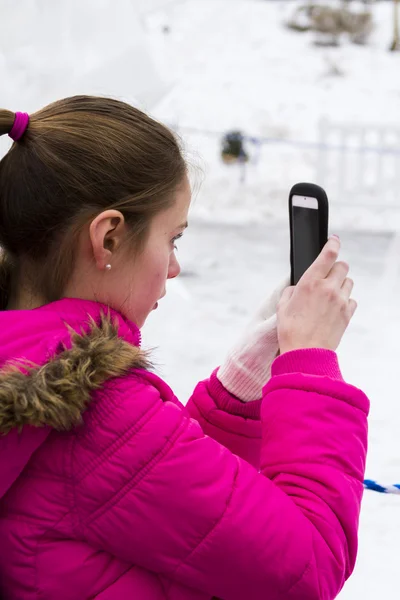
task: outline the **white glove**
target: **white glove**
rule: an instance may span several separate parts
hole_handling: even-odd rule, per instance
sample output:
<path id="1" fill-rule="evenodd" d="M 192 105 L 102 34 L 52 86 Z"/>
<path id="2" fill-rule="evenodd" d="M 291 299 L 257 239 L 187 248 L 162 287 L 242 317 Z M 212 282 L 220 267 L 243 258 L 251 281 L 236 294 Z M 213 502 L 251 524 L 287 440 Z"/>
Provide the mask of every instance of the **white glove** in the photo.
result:
<path id="1" fill-rule="evenodd" d="M 283 292 L 289 285 L 289 281 L 285 280 L 262 305 L 255 316 L 250 322 L 242 337 L 228 355 L 226 359 L 217 372 L 218 379 L 229 392 L 244 402 L 253 401 L 262 398 L 262 389 L 269 380 L 271 373 L 271 366 L 279 351 L 277 331 L 277 321 L 276 312 L 278 303 Z"/>

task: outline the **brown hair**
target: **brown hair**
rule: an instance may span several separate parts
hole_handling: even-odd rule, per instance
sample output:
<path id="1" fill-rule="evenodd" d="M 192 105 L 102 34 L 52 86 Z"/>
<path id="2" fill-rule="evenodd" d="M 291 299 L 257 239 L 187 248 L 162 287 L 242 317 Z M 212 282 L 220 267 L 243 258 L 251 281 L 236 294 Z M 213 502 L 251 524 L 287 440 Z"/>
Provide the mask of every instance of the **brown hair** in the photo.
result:
<path id="1" fill-rule="evenodd" d="M 2 251 L 0 262 L 0 308 L 5 308 L 23 262 L 28 265 L 36 291 L 47 303 L 60 298 L 73 270 L 77 237 L 85 224 L 102 211 L 111 208 L 122 212 L 130 228 L 135 248 L 139 248 L 145 239 L 151 220 L 155 215 L 173 204 L 174 192 L 184 178 L 186 166 L 179 144 L 171 131 L 138 109 L 119 101 L 100 97 L 76 96 L 58 101 L 31 115 L 27 130 L 21 139 L 15 143 L 0 162 L 0 244 Z M 0 109 L 0 135 L 9 133 L 14 123 L 15 113 Z"/>

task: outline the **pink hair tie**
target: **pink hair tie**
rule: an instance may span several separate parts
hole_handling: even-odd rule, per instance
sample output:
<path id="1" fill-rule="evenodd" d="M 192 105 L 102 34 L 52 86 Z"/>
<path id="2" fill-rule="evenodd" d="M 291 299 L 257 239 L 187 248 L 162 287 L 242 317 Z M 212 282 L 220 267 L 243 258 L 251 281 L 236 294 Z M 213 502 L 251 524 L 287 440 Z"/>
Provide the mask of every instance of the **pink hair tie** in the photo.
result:
<path id="1" fill-rule="evenodd" d="M 28 126 L 29 122 L 29 114 L 20 112 L 15 112 L 15 119 L 11 130 L 8 135 L 15 142 L 19 140 L 24 134 Z"/>

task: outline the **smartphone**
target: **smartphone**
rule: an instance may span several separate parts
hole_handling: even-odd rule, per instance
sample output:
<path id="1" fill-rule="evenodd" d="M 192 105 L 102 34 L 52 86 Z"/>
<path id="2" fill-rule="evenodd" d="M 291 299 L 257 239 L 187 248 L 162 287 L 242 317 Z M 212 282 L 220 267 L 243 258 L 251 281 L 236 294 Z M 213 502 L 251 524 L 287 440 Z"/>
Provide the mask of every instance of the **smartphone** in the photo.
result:
<path id="1" fill-rule="evenodd" d="M 328 218 L 329 212 L 327 195 L 321 187 L 310 183 L 298 183 L 292 187 L 289 196 L 290 243 L 291 279 L 291 285 L 296 285 L 304 273 L 317 258 L 328 239 Z"/>

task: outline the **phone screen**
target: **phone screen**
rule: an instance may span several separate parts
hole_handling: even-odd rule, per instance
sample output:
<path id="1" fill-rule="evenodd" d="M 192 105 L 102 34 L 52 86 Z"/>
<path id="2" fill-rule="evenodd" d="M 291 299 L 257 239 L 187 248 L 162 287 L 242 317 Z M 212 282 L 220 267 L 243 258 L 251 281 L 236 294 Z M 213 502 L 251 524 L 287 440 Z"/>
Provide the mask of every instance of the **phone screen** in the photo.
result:
<path id="1" fill-rule="evenodd" d="M 320 242 L 318 202 L 316 198 L 300 196 L 294 195 L 292 199 L 292 229 L 294 257 L 293 266 L 294 283 L 296 284 L 305 272 L 311 265 L 320 253 Z"/>

